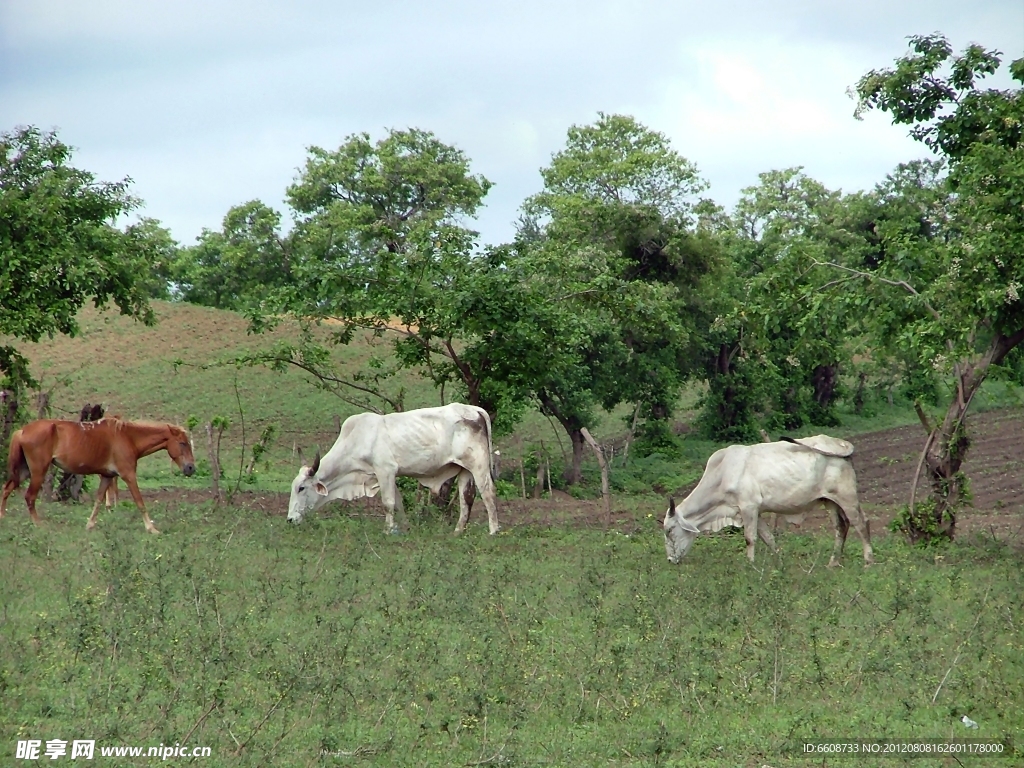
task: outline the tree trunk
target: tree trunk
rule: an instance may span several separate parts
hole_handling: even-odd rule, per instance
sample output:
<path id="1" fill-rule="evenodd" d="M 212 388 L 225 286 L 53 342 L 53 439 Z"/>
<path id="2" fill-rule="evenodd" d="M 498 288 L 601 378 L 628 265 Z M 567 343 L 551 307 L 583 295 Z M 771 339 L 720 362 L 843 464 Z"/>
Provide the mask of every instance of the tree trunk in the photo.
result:
<path id="1" fill-rule="evenodd" d="M 582 462 L 586 443 L 583 435 L 582 426 L 576 427 L 565 427 L 572 443 L 572 461 L 570 466 L 566 467 L 563 473 L 563 478 L 566 485 L 570 486 L 581 482 L 582 476 Z"/>
<path id="2" fill-rule="evenodd" d="M 929 432 L 928 439 L 922 452 L 922 461 L 931 485 L 931 492 L 927 502 L 915 505 L 917 475 L 911 490 L 911 501 L 902 528 L 912 542 L 954 538 L 957 512 L 964 502 L 967 478 L 960 470 L 971 443 L 966 430 L 965 418 L 972 400 L 984 381 L 991 365 L 998 365 L 1008 353 L 1024 339 L 1024 328 L 1009 337 L 1000 334 L 995 337 L 986 351 L 979 356 L 961 361 L 957 367 L 957 390 L 941 424 Z"/>
<path id="3" fill-rule="evenodd" d="M 814 388 L 814 399 L 821 408 L 826 409 L 830 406 L 834 398 L 837 382 L 838 366 L 834 365 L 819 365 L 814 370 L 812 376 L 812 384 Z"/>
<path id="4" fill-rule="evenodd" d="M 581 469 L 585 443 L 581 430 L 585 427 L 584 422 L 574 414 L 565 414 L 555 401 L 543 391 L 538 393 L 538 397 L 541 403 L 542 412 L 552 416 L 560 423 L 570 437 L 573 452 L 571 464 L 564 469 L 563 479 L 567 487 L 581 482 Z"/>

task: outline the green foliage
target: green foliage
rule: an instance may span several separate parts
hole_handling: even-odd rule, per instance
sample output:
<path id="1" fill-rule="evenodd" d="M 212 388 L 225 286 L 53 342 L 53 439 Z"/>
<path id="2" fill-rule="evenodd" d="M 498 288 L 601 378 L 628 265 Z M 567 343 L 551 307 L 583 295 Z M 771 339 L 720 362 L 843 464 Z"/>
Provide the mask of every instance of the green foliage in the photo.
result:
<path id="1" fill-rule="evenodd" d="M 866 283 L 851 295 L 884 345 L 926 370 L 930 365 L 942 375 L 953 375 L 956 387 L 926 462 L 935 502 L 932 523 L 917 531 L 926 538 L 944 524 L 947 513 L 958 505 L 960 467 L 969 444 L 962 430 L 969 405 L 994 364 L 998 366 L 1024 339 L 1024 306 L 1019 291 L 1024 282 L 1024 262 L 1018 256 L 1024 243 L 1024 146 L 1021 142 L 1024 119 L 1024 89 L 982 89 L 976 81 L 997 71 L 1001 56 L 972 44 L 957 58 L 945 38 L 937 35 L 911 38 L 912 52 L 898 60 L 894 69 L 869 72 L 858 84 L 859 112 L 876 107 L 890 113 L 896 122 L 913 125 L 912 135 L 942 155 L 948 163 L 944 179 L 925 164 L 907 167 L 886 185 L 891 189 L 910 188 L 913 198 L 929 203 L 877 227 L 885 257 L 851 273 Z M 1024 58 L 1010 65 L 1011 77 L 1024 84 Z M 884 186 L 879 197 L 886 203 Z"/>
<path id="2" fill-rule="evenodd" d="M 304 170 L 288 191 L 289 203 L 299 216 L 290 241 L 292 245 L 291 281 L 266 295 L 248 309 L 253 329 L 261 332 L 274 326 L 284 312 L 301 318 L 306 330 L 299 344 L 284 345 L 268 364 L 295 365 L 313 374 L 324 387 L 373 410 L 402 410 L 402 393 L 389 389 L 391 377 L 404 367 L 420 370 L 438 387 L 453 383 L 475 404 L 481 404 L 484 375 L 461 358 L 462 341 L 472 337 L 483 318 L 466 313 L 469 305 L 482 302 L 481 266 L 473 257 L 476 236 L 461 223 L 476 212 L 491 183 L 469 173 L 469 162 L 462 152 L 439 141 L 432 133 L 414 130 L 392 132 L 374 144 L 366 134 L 351 135 L 336 152 L 313 147 Z M 377 336 L 392 336 L 395 367 L 378 366 L 357 378 L 339 377 L 331 365 L 328 347 L 311 330 L 324 321 L 334 324 L 328 345 L 348 345 L 359 328 L 372 329 Z"/>
<path id="3" fill-rule="evenodd" d="M 578 317 L 573 344 L 581 358 L 575 365 L 555 370 L 531 387 L 543 410 L 558 419 L 571 437 L 593 420 L 592 409 L 597 402 L 609 409 L 621 402 L 643 403 L 642 446 L 665 447 L 673 443 L 666 424 L 681 386 L 695 371 L 692 343 L 704 318 L 705 278 L 716 266 L 717 252 L 714 241 L 694 228 L 695 197 L 706 187 L 692 164 L 672 149 L 665 136 L 646 128 L 628 116 L 602 114 L 593 125 L 570 127 L 565 146 L 541 172 L 546 188 L 526 201 L 518 245 L 531 273 L 543 277 L 543 285 L 558 293 L 547 299 L 563 309 L 566 328 Z M 582 450 L 582 442 L 574 437 L 574 449 Z"/>
<path id="4" fill-rule="evenodd" d="M 147 298 L 155 291 L 154 264 L 158 269 L 167 233 L 149 219 L 120 231 L 111 222 L 139 207 L 139 201 L 128 193 L 128 181 L 100 184 L 92 174 L 70 166 L 71 148 L 60 142 L 55 133 L 26 126 L 0 135 L 0 334 L 32 342 L 58 333 L 72 335 L 78 332 L 77 314 L 88 298 L 100 307 L 111 301 L 124 313 L 149 324 L 154 320 Z M 0 348 L 0 361 L 5 379 L 25 378 L 24 360 L 12 346 Z"/>
<path id="5" fill-rule="evenodd" d="M 862 241 L 852 221 L 851 200 L 807 177 L 799 168 L 761 173 L 759 185 L 743 190 L 743 196 L 730 217 L 720 216 L 715 224 L 729 257 L 729 272 L 721 282 L 715 308 L 716 316 L 705 335 L 703 353 L 709 385 L 700 417 L 701 428 L 708 437 L 731 441 L 756 439 L 758 429 L 797 429 L 805 424 L 836 425 L 835 407 L 842 393 L 838 373 L 851 357 L 849 308 L 822 293 L 814 272 L 818 264 L 841 260 Z"/>
<path id="6" fill-rule="evenodd" d="M 281 214 L 257 200 L 230 208 L 224 218 L 221 231 L 204 230 L 197 245 L 181 250 L 170 270 L 182 300 L 223 309 L 241 310 L 259 302 L 268 291 L 292 284 L 291 265 L 292 238 L 281 234 Z"/>

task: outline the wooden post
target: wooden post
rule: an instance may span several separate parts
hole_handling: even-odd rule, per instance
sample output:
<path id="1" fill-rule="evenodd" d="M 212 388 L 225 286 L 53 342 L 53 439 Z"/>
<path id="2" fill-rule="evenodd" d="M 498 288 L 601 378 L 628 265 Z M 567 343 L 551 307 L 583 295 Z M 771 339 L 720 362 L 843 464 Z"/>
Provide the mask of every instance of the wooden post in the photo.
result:
<path id="1" fill-rule="evenodd" d="M 584 426 L 581 430 L 582 436 L 592 449 L 598 462 L 601 472 L 602 492 L 605 508 L 605 531 L 610 528 L 612 520 L 612 513 L 609 484 L 608 467 L 603 455 L 602 449 L 586 428 Z"/>
<path id="2" fill-rule="evenodd" d="M 532 496 L 535 500 L 541 498 L 544 490 L 545 473 L 544 466 L 544 458 L 541 452 L 535 450 L 534 454 L 537 460 L 537 470 L 535 480 L 535 484 L 532 492 Z"/>
<path id="3" fill-rule="evenodd" d="M 638 402 L 635 407 L 635 408 L 630 429 L 627 435 L 623 453 L 623 467 L 628 463 L 628 456 L 630 445 L 634 438 L 641 404 Z"/>
<path id="4" fill-rule="evenodd" d="M 212 485 L 215 500 L 218 505 L 222 502 L 223 497 L 219 482 L 220 476 L 220 472 L 219 457 L 215 448 L 214 433 L 213 427 L 211 422 L 207 422 L 205 426 L 207 441 L 208 453 L 211 467 Z"/>

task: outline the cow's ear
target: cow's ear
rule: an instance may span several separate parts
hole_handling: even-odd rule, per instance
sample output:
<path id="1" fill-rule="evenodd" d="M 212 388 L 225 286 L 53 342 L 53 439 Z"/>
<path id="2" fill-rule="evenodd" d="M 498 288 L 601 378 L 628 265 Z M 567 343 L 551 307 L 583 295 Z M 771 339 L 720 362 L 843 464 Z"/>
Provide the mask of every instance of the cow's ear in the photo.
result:
<path id="1" fill-rule="evenodd" d="M 680 525 L 684 530 L 695 534 L 699 534 L 700 530 L 692 523 L 682 516 L 679 516 Z"/>
<path id="2" fill-rule="evenodd" d="M 328 491 L 326 487 L 323 483 L 319 481 L 315 483 L 315 489 L 318 494 L 324 496 L 328 496 Z"/>

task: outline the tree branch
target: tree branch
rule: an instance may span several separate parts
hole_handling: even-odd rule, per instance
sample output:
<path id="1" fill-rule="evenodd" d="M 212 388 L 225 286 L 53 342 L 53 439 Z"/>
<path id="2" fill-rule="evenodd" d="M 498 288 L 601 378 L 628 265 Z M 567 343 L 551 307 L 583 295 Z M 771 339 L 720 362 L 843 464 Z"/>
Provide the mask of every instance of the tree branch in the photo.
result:
<path id="1" fill-rule="evenodd" d="M 941 321 L 941 316 L 923 296 L 907 282 L 903 280 L 896 281 L 881 277 L 872 273 L 856 270 L 849 267 L 831 262 L 823 262 L 815 261 L 815 265 L 832 267 L 850 273 L 856 277 L 861 277 L 868 280 L 875 280 L 891 286 L 902 288 L 912 295 L 921 299 L 924 305 L 936 320 Z"/>
<path id="2" fill-rule="evenodd" d="M 256 362 L 281 362 L 290 364 L 311 374 L 323 383 L 331 383 L 348 387 L 380 399 L 387 403 L 395 411 L 403 410 L 400 402 L 393 399 L 372 388 L 361 386 L 352 382 L 322 373 L 311 366 L 289 357 L 269 355 L 250 358 Z M 335 391 L 336 395 L 344 401 L 358 407 L 365 407 L 379 414 L 384 413 L 368 403 L 355 401 L 347 398 Z"/>

